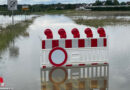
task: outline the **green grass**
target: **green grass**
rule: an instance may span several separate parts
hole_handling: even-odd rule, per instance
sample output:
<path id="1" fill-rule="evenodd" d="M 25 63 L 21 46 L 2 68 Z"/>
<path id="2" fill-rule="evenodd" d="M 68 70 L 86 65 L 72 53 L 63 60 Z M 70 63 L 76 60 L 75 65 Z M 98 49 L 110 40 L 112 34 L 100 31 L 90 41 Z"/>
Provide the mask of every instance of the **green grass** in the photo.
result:
<path id="1" fill-rule="evenodd" d="M 128 11 L 92 11 L 78 10 L 80 11 L 74 10 L 47 10 L 49 11 L 41 12 L 33 12 L 32 14 L 44 15 L 45 14 L 63 14 L 67 16 L 130 16 L 130 12 Z"/>
<path id="2" fill-rule="evenodd" d="M 32 14 L 42 15 L 47 14 L 65 14 L 71 11 L 74 11 L 72 10 L 47 10 L 49 11 L 39 12 L 33 12 Z"/>
<path id="3" fill-rule="evenodd" d="M 36 14 L 40 15 L 49 14 L 63 14 L 69 16 L 81 15 L 79 16 L 85 15 L 89 16 L 93 15 L 91 16 L 95 15 L 93 16 L 97 15 L 95 16 L 99 15 L 102 16 L 100 15 L 105 15 L 109 16 L 107 15 L 120 16 L 118 15 L 123 16 L 125 15 L 126 17 L 126 15 L 129 16 L 130 16 L 130 11 L 124 11 L 126 10 L 118 11 L 93 11 L 79 10 L 78 11 L 73 9 L 68 9 L 70 10 L 49 10 L 38 12 L 26 12 L 29 14 Z M 3 15 L 10 15 L 13 13 L 9 11 L 0 11 L 0 14 Z M 15 11 L 14 15 L 15 13 L 16 15 L 19 14 L 24 14 L 24 12 L 22 11 Z"/>
<path id="4" fill-rule="evenodd" d="M 93 16 L 98 18 L 99 15 L 100 17 L 103 16 L 108 16 L 108 18 L 102 19 L 85 19 L 81 18 L 74 20 L 77 24 L 81 24 L 90 26 L 95 27 L 102 27 L 106 25 L 110 25 L 123 24 L 130 24 L 130 20 L 121 19 L 111 18 L 111 16 L 115 17 L 120 16 L 130 16 L 130 12 L 128 11 L 86 11 L 82 10 L 78 11 L 74 10 L 71 10 L 64 12 L 64 14 L 70 17 L 70 18 L 74 16 L 82 16 L 80 17 L 85 16 Z"/>
<path id="5" fill-rule="evenodd" d="M 70 11 L 64 13 L 68 16 L 130 16 L 130 12 L 128 11 L 88 11 L 82 10 L 78 11 L 74 10 L 70 10 Z M 68 14 L 68 12 L 69 12 L 69 13 Z"/>
<path id="6" fill-rule="evenodd" d="M 25 32 L 29 25 L 33 22 L 34 18 L 31 20 L 23 21 L 14 25 L 10 25 L 5 28 L 2 28 L 2 31 L 0 33 L 0 51 L 2 51 L 7 47 L 9 46 L 10 42 L 11 42 L 17 37 L 23 33 Z"/>
<path id="7" fill-rule="evenodd" d="M 112 18 L 109 18 L 105 19 L 87 19 L 89 20 L 85 19 L 87 20 L 82 19 L 78 19 L 74 21 L 78 24 L 81 24 L 90 26 L 95 27 L 102 27 L 107 25 L 111 25 L 122 24 L 130 24 L 130 20 L 118 19 Z"/>

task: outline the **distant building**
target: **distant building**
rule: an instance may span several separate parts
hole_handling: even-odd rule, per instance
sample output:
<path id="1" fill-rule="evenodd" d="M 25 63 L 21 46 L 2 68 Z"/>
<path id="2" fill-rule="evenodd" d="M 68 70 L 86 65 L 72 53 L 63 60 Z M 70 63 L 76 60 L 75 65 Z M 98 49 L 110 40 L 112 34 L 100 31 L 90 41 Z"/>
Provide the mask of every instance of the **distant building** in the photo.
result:
<path id="1" fill-rule="evenodd" d="M 91 4 L 88 4 L 88 6 L 93 6 L 93 3 L 89 3 Z"/>
<path id="2" fill-rule="evenodd" d="M 101 1 L 103 6 L 104 4 L 105 6 L 106 1 Z"/>
<path id="3" fill-rule="evenodd" d="M 85 7 L 83 6 L 79 6 L 81 7 L 76 8 L 76 10 L 85 10 Z"/>
<path id="4" fill-rule="evenodd" d="M 128 3 L 127 1 L 127 5 L 130 5 L 130 0 Z"/>

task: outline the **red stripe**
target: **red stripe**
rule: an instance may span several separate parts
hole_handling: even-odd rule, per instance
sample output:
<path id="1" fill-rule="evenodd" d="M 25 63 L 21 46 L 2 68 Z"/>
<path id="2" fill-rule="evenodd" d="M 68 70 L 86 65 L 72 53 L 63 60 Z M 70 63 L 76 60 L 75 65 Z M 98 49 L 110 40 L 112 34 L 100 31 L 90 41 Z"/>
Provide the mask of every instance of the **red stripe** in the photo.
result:
<path id="1" fill-rule="evenodd" d="M 109 63 L 105 63 L 103 64 L 107 64 Z"/>
<path id="2" fill-rule="evenodd" d="M 85 40 L 83 39 L 79 39 L 78 42 L 78 47 L 85 47 Z"/>
<path id="3" fill-rule="evenodd" d="M 92 63 L 92 65 L 98 65 L 98 63 Z"/>
<path id="4" fill-rule="evenodd" d="M 108 46 L 107 45 L 107 40 L 108 39 L 104 38 L 104 47 Z"/>
<path id="5" fill-rule="evenodd" d="M 97 47 L 97 39 L 91 39 L 91 47 Z"/>
<path id="6" fill-rule="evenodd" d="M 85 66 L 87 64 L 79 64 L 79 66 Z"/>
<path id="7" fill-rule="evenodd" d="M 59 40 L 52 40 L 52 48 L 58 47 L 59 45 Z"/>
<path id="8" fill-rule="evenodd" d="M 68 48 L 72 48 L 72 40 L 65 40 L 65 47 Z"/>
<path id="9" fill-rule="evenodd" d="M 42 49 L 45 49 L 45 40 L 43 40 L 42 43 Z"/>
<path id="10" fill-rule="evenodd" d="M 73 64 L 69 64 L 65 66 L 70 67 L 73 66 L 71 65 Z"/>
<path id="11" fill-rule="evenodd" d="M 4 82 L 2 77 L 0 77 L 0 83 L 3 83 Z"/>
<path id="12" fill-rule="evenodd" d="M 46 68 L 46 66 L 44 66 L 41 68 Z"/>

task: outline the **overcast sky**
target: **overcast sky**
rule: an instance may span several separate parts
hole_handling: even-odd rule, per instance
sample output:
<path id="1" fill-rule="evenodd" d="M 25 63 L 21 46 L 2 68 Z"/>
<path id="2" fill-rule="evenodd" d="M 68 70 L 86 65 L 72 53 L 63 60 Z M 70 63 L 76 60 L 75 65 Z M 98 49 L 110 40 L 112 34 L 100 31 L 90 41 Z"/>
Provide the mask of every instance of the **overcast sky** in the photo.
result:
<path id="1" fill-rule="evenodd" d="M 21 4 L 48 4 L 61 3 L 88 3 L 95 2 L 95 0 L 18 0 L 18 3 Z M 7 0 L 0 0 L 0 4 L 6 4 L 7 2 Z M 130 0 L 119 0 L 120 2 L 125 1 L 130 1 Z M 105 0 L 100 0 L 103 1 Z"/>

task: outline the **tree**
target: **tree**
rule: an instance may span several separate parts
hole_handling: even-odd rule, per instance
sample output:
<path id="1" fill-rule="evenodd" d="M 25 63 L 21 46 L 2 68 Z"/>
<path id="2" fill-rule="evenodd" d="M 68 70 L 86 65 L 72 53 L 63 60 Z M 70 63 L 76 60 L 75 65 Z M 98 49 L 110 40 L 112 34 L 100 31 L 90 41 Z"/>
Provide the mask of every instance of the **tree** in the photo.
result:
<path id="1" fill-rule="evenodd" d="M 119 1 L 118 0 L 114 0 L 113 3 L 115 5 L 119 5 Z"/>
<path id="2" fill-rule="evenodd" d="M 120 5 L 126 5 L 126 2 L 121 2 Z"/>
<path id="3" fill-rule="evenodd" d="M 102 5 L 104 4 L 100 1 L 98 0 L 92 5 L 97 6 Z"/>
<path id="4" fill-rule="evenodd" d="M 112 0 L 107 0 L 105 4 L 106 5 L 113 5 L 113 4 Z"/>

